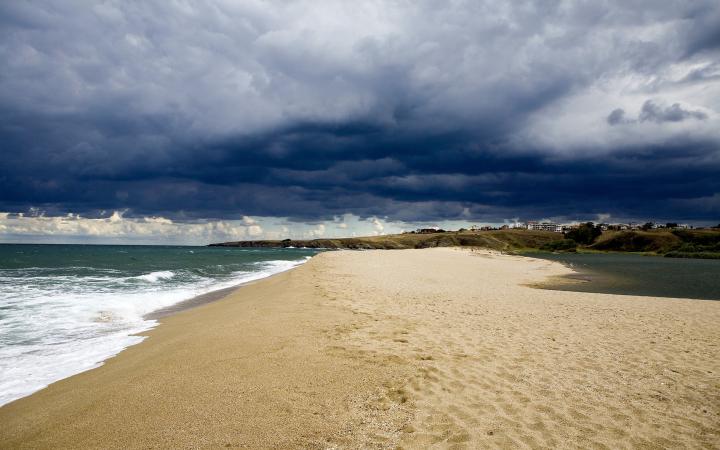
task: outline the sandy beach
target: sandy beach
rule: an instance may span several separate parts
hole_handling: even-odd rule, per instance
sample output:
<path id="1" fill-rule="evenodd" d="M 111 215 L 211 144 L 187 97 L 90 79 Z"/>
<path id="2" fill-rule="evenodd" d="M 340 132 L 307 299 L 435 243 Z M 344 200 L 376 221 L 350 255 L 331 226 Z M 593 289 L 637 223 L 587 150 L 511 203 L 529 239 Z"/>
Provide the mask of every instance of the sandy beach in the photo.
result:
<path id="1" fill-rule="evenodd" d="M 431 448 L 720 448 L 720 302 L 542 290 L 530 286 L 570 272 L 556 262 L 490 252 L 441 248 L 437 249 L 322 253 L 297 269 L 239 288 L 222 299 L 166 316 L 141 344 L 129 348 L 100 367 L 58 382 L 41 391 L 0 408 L 0 448 Z"/>

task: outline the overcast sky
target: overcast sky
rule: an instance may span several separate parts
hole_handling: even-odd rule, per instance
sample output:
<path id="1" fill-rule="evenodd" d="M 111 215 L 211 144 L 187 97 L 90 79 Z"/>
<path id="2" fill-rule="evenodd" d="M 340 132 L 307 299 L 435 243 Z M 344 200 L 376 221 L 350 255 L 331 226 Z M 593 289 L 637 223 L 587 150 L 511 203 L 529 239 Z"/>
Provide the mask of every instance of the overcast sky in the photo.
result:
<path id="1" fill-rule="evenodd" d="M 557 220 L 669 220 L 699 224 L 720 223 L 720 5 L 718 1 L 475 1 L 446 3 L 433 1 L 277 1 L 157 1 L 138 2 L 32 1 L 0 2 L 0 240 L 25 240 L 48 236 L 93 240 L 105 237 L 160 242 L 172 235 L 175 241 L 202 243 L 216 239 L 385 233 L 420 225 L 453 225 L 550 218 Z"/>

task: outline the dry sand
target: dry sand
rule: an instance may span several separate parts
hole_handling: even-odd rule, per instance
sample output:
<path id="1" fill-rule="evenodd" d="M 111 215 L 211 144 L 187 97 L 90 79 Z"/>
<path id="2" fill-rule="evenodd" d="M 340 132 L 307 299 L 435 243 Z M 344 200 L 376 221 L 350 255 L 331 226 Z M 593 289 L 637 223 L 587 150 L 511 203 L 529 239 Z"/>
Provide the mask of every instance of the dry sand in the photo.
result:
<path id="1" fill-rule="evenodd" d="M 0 408 L 0 448 L 195 448 L 218 447 L 275 448 L 523 448 L 720 448 L 720 302 L 537 290 L 526 286 L 569 271 L 559 264 L 543 260 L 449 249 L 323 253 L 298 269 L 242 288 L 223 299 L 166 317 L 142 344 L 131 347 L 99 368 L 56 383 L 37 393 Z"/>

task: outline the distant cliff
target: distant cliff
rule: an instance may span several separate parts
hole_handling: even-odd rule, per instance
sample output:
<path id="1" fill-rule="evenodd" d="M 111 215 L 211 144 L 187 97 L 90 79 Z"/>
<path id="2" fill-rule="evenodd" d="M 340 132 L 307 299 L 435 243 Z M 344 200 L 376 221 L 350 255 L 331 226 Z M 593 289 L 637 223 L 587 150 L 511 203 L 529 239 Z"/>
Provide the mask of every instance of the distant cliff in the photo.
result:
<path id="1" fill-rule="evenodd" d="M 506 251 L 511 250 L 534 249 L 563 238 L 562 234 L 542 231 L 516 230 L 495 230 L 491 231 L 467 231 L 413 234 L 402 234 L 366 237 L 301 240 L 271 240 L 241 241 L 210 244 L 210 246 L 263 248 L 276 248 L 297 247 L 339 249 L 401 249 L 462 246 L 487 248 Z"/>

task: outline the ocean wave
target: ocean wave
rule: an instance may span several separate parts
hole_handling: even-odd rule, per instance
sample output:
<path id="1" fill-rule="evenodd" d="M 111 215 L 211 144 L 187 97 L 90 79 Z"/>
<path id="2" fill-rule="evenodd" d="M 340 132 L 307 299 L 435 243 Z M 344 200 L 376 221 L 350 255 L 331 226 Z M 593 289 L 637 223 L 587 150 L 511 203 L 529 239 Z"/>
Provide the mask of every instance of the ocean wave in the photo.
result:
<path id="1" fill-rule="evenodd" d="M 25 278 L 16 273 L 2 278 L 0 297 L 3 314 L 0 318 L 0 328 L 6 331 L 0 341 L 0 405 L 30 394 L 55 381 L 98 366 L 127 347 L 140 342 L 143 338 L 135 335 L 156 326 L 157 321 L 145 319 L 147 313 L 211 292 L 268 277 L 305 263 L 310 257 L 298 256 L 298 260 L 272 260 L 219 265 L 216 270 L 208 269 L 217 265 L 192 268 L 153 271 L 140 275 L 129 274 L 124 268 L 124 276 L 103 276 L 91 275 L 77 276 L 50 274 L 44 280 Z M 195 275 L 194 270 L 200 270 L 204 276 Z"/>
<path id="2" fill-rule="evenodd" d="M 162 280 L 166 280 L 171 278 L 175 276 L 175 273 L 171 271 L 157 271 L 150 273 L 135 277 L 135 278 L 149 282 L 153 283 Z"/>

